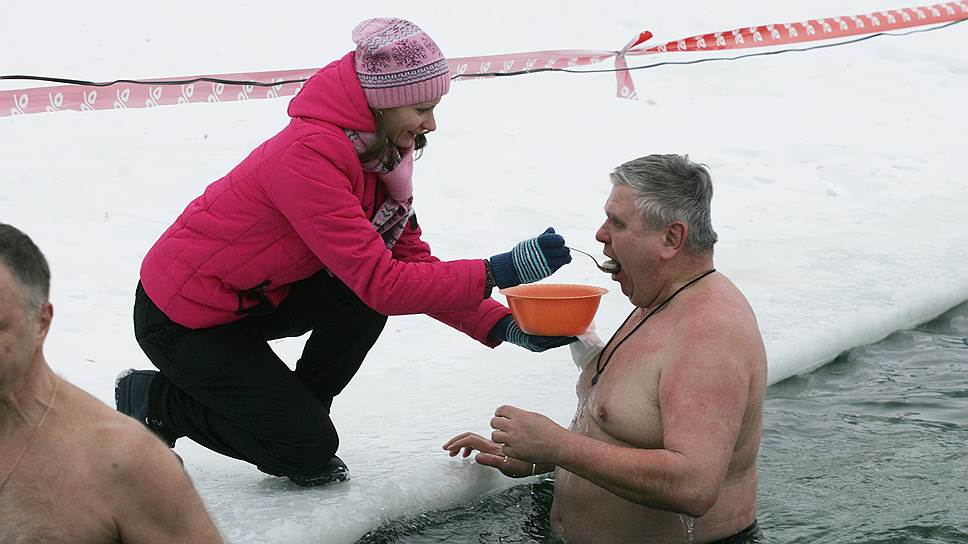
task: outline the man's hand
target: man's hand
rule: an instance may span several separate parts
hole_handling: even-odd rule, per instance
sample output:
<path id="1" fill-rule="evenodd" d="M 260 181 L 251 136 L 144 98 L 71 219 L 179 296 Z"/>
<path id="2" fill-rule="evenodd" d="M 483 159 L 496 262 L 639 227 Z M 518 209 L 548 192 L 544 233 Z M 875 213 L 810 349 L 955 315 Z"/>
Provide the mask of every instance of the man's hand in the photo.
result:
<path id="1" fill-rule="evenodd" d="M 448 450 L 451 457 L 455 456 L 463 450 L 462 456 L 466 458 L 472 454 L 475 450 L 479 452 L 474 458 L 477 463 L 495 468 L 507 476 L 517 478 L 532 476 L 535 472 L 535 465 L 509 456 L 505 456 L 500 445 L 475 433 L 465 432 L 453 438 L 443 445 L 443 449 Z"/>
<path id="2" fill-rule="evenodd" d="M 496 410 L 490 424 L 494 430 L 491 437 L 493 442 L 502 445 L 501 449 L 502 455 L 536 464 L 556 464 L 557 451 L 568 431 L 544 415 L 527 411 L 508 405 L 503 405 Z"/>

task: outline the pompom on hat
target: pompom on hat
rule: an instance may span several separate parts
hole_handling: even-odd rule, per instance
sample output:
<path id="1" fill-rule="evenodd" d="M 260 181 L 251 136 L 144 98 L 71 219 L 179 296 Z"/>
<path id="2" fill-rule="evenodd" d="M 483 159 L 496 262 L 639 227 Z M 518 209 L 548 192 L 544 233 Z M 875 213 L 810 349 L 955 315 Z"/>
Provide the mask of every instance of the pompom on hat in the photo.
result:
<path id="1" fill-rule="evenodd" d="M 393 18 L 372 18 L 359 23 L 352 33 L 352 39 L 357 45 L 355 56 L 355 68 L 368 103 L 371 108 L 390 108 L 421 103 L 437 99 L 449 91 L 450 81 L 448 64 L 437 44 L 415 24 L 405 20 Z"/>

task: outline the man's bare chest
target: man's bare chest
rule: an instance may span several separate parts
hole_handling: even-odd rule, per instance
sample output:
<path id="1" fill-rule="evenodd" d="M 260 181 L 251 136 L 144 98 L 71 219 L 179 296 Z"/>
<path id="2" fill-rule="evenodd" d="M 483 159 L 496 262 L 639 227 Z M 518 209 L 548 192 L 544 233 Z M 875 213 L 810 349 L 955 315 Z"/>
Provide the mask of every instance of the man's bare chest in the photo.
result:
<path id="1" fill-rule="evenodd" d="M 643 448 L 654 448 L 662 446 L 662 429 L 659 402 L 659 380 L 663 354 L 641 342 L 628 342 L 610 358 L 608 366 L 602 373 L 595 370 L 594 362 L 584 369 L 578 384 L 579 405 L 573 425 L 573 430 L 592 437 L 615 443 Z M 599 378 L 596 383 L 592 383 L 596 374 Z"/>
<path id="2" fill-rule="evenodd" d="M 110 512 L 109 495 L 97 491 L 104 489 L 104 483 L 99 481 L 84 454 L 69 459 L 50 452 L 65 451 L 53 445 L 48 436 L 34 441 L 0 492 L 0 544 L 35 542 L 53 543 L 118 542 L 117 531 Z"/>
<path id="3" fill-rule="evenodd" d="M 15 544 L 31 542 L 57 543 L 79 542 L 68 530 L 69 526 L 63 522 L 62 514 L 49 500 L 34 492 L 24 490 L 18 485 L 8 485 L 0 497 L 0 544 Z"/>

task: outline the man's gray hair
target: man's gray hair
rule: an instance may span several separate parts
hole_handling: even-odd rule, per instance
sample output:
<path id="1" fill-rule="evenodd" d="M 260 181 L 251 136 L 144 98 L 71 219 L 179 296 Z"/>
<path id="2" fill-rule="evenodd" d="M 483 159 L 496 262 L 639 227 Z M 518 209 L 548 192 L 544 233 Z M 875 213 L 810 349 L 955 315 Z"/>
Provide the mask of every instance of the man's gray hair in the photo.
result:
<path id="1" fill-rule="evenodd" d="M 50 279 L 50 272 L 48 262 L 40 250 L 28 236 L 16 228 L 8 224 L 0 223 L 0 262 L 6 266 L 24 289 L 25 297 L 25 309 L 31 312 L 36 312 L 49 301 Z"/>
<path id="2" fill-rule="evenodd" d="M 686 249 L 694 253 L 709 253 L 718 239 L 711 223 L 711 202 L 713 191 L 711 177 L 706 167 L 689 160 L 688 155 L 660 155 L 654 154 L 632 160 L 618 166 L 610 175 L 612 183 L 631 187 L 636 193 L 636 208 L 650 227 L 659 229 L 675 221 L 681 221 L 687 225 Z"/>

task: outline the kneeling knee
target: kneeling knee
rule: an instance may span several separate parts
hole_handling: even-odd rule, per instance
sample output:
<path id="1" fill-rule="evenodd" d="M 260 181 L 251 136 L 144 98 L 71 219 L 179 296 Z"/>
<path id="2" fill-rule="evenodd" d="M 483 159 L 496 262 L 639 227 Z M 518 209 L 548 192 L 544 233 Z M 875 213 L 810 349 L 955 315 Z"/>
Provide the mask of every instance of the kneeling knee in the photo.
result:
<path id="1" fill-rule="evenodd" d="M 301 444 L 287 446 L 276 451 L 276 455 L 283 464 L 288 466 L 287 473 L 296 474 L 313 474 L 324 468 L 337 451 L 339 443 L 338 436 L 317 436 Z"/>

